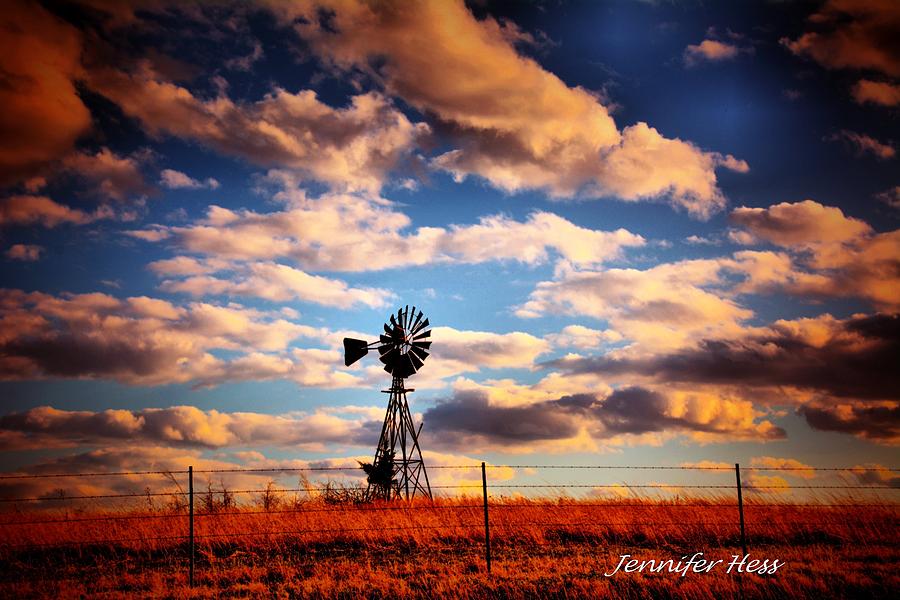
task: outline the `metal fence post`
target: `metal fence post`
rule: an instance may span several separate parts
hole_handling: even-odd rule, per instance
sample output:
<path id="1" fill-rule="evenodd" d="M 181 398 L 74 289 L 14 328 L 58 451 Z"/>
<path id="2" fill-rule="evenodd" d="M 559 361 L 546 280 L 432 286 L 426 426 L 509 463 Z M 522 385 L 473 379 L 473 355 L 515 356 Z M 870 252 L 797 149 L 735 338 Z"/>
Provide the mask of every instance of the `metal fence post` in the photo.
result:
<path id="1" fill-rule="evenodd" d="M 748 555 L 745 531 L 745 527 L 743 506 L 742 497 L 742 488 L 739 463 L 735 463 L 735 468 L 737 488 L 737 493 L 740 523 L 740 533 L 742 549 L 744 555 Z"/>
<path id="2" fill-rule="evenodd" d="M 188 470 L 189 480 L 189 546 L 190 556 L 189 579 L 189 585 L 192 589 L 194 585 L 195 556 L 194 541 L 194 497 L 193 474 L 193 467 L 189 466 Z"/>
<path id="3" fill-rule="evenodd" d="M 491 561 L 490 538 L 489 527 L 488 504 L 488 498 L 486 478 L 486 467 L 484 461 L 481 465 L 483 488 L 484 516 L 485 536 L 485 553 L 487 572 L 489 575 L 491 572 Z"/>

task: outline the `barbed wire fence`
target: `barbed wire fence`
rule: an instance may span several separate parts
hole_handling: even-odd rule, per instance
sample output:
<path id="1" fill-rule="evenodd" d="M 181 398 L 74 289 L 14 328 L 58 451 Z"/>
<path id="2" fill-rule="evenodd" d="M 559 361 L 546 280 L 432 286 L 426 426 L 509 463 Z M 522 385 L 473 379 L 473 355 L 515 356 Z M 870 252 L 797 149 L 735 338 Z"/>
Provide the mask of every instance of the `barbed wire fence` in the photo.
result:
<path id="1" fill-rule="evenodd" d="M 0 475 L 0 483 L 57 480 L 160 476 L 167 478 L 177 489 L 155 493 L 148 487 L 142 492 L 87 494 L 66 494 L 63 489 L 37 496 L 0 496 L 0 549 L 9 552 L 50 547 L 159 542 L 177 542 L 186 547 L 190 586 L 194 585 L 195 551 L 198 543 L 235 538 L 344 534 L 383 531 L 399 532 L 460 529 L 483 530 L 485 569 L 491 571 L 491 545 L 492 513 L 535 508 L 575 511 L 592 507 L 621 507 L 637 511 L 683 508 L 718 510 L 736 508 L 734 515 L 716 523 L 733 526 L 743 552 L 748 554 L 748 538 L 744 508 L 785 507 L 814 510 L 849 507 L 874 507 L 895 510 L 900 509 L 895 494 L 900 488 L 878 485 L 848 483 L 812 485 L 742 483 L 740 474 L 756 472 L 862 473 L 861 467 L 782 467 L 620 465 L 489 465 L 429 465 L 430 470 L 479 470 L 482 482 L 434 485 L 431 490 L 463 492 L 463 503 L 442 504 L 440 499 L 426 503 L 362 504 L 354 501 L 353 494 L 339 495 L 347 489 L 332 485 L 313 485 L 304 477 L 298 487 L 273 487 L 272 482 L 260 489 L 214 489 L 209 478 L 206 491 L 195 491 L 194 476 L 236 474 L 279 475 L 353 471 L 355 467 L 343 466 L 280 468 L 234 468 L 126 471 L 67 473 L 16 473 Z M 469 523 L 418 524 L 385 526 L 272 529 L 195 533 L 197 521 L 232 516 L 250 517 L 326 513 L 368 513 L 403 514 L 411 522 L 420 511 L 468 511 L 481 518 Z M 664 471 L 734 472 L 735 484 L 704 484 L 510 483 L 488 477 L 488 472 L 497 469 L 521 470 Z M 61 539 L 48 542 L 9 542 L 10 529 L 32 526 L 101 522 L 126 522 L 147 520 L 186 521 L 183 534 L 79 539 Z M 30 505 L 50 506 L 71 501 L 119 501 L 160 498 L 177 499 L 170 513 L 69 515 L 45 517 L 39 512 L 26 508 Z M 743 492 L 762 493 L 787 490 L 872 491 L 868 501 L 831 498 L 827 501 L 744 503 Z M 565 497 L 569 489 L 598 491 L 645 490 L 678 491 L 677 496 L 654 503 L 641 503 L 649 498 L 589 500 Z M 623 521 L 607 522 L 592 519 L 585 521 L 551 521 L 516 523 L 537 528 L 591 528 L 623 525 Z M 292 493 L 319 494 L 327 500 L 325 505 L 302 502 L 290 508 L 278 508 L 282 503 L 265 500 Z M 502 494 L 524 490 L 555 491 L 560 495 L 511 498 Z M 643 518 L 631 525 L 684 525 L 684 518 L 665 520 Z M 234 497 L 257 494 L 261 510 L 242 508 Z M 680 490 L 714 491 L 715 497 L 681 497 Z M 466 492 L 481 492 L 482 502 L 475 502 Z M 181 486 L 177 476 L 187 477 L 187 491 Z M 900 469 L 878 468 L 893 476 Z M 490 491 L 501 491 L 500 499 L 490 497 Z M 796 524 L 817 524 L 814 519 Z M 328 504 L 328 494 L 338 493 Z M 734 491 L 734 502 L 726 501 Z M 195 510 L 198 499 L 203 509 Z"/>

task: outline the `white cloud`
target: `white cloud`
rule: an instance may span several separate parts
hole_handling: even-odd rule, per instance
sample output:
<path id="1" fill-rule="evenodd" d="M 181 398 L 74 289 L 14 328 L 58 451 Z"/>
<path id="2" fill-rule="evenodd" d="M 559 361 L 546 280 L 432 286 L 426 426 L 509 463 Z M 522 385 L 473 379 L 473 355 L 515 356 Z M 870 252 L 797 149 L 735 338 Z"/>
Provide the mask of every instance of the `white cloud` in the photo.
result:
<path id="1" fill-rule="evenodd" d="M 160 184 L 169 189 L 209 189 L 214 190 L 219 188 L 220 184 L 216 179 L 210 177 L 202 181 L 193 178 L 182 172 L 171 169 L 163 169 L 160 174 Z"/>

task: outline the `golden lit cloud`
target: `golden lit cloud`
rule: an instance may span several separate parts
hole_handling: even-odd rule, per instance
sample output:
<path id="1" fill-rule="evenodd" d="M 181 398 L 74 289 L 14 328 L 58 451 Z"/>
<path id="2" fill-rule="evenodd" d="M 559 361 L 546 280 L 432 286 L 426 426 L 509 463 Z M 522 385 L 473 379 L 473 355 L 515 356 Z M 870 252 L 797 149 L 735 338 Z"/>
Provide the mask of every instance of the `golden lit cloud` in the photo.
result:
<path id="1" fill-rule="evenodd" d="M 82 47 L 82 36 L 76 29 L 56 17 L 34 2 L 14 1 L 5 4 L 0 19 L 0 26 L 4 33 L 0 38 L 0 71 L 3 83 L 0 87 L 0 105 L 4 106 L 0 119 L 0 185 L 12 184 L 39 173 L 50 163 L 69 153 L 78 137 L 87 131 L 90 125 L 90 114 L 76 91 L 75 81 L 82 73 L 80 58 Z"/>
<path id="2" fill-rule="evenodd" d="M 433 159 L 433 165 L 461 179 L 470 175 L 479 175 L 506 192 L 540 188 L 557 197 L 616 197 L 624 200 L 665 199 L 699 217 L 707 217 L 725 204 L 714 175 L 717 166 L 746 172 L 747 164 L 732 157 L 705 152 L 689 142 L 664 137 L 655 129 L 642 122 L 620 131 L 597 95 L 583 88 L 570 86 L 516 49 L 513 43 L 526 38 L 514 25 L 488 17 L 478 21 L 461 1 L 418 3 L 400 8 L 398 4 L 324 0 L 269 4 L 273 12 L 296 29 L 322 59 L 340 71 L 363 70 L 382 85 L 388 94 L 402 98 L 421 111 L 435 116 L 457 147 Z M 317 16 L 321 10 L 329 13 L 333 21 L 326 28 Z M 371 65 L 375 56 L 382 65 L 376 72 Z"/>

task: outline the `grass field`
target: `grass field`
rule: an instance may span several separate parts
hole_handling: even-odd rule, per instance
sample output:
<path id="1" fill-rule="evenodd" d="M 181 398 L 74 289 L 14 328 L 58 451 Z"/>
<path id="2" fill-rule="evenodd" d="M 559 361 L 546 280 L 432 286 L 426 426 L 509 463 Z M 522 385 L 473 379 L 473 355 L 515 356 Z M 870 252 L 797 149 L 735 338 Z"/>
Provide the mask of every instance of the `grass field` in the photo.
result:
<path id="1" fill-rule="evenodd" d="M 703 552 L 707 558 L 726 559 L 741 553 L 737 509 L 733 500 L 554 500 L 492 499 L 490 509 L 493 568 L 489 576 L 485 571 L 483 513 L 480 498 L 457 498 L 424 503 L 359 507 L 312 501 L 290 504 L 276 500 L 250 507 L 215 507 L 196 516 L 196 587 L 188 588 L 187 516 L 170 510 L 104 513 L 95 510 L 0 513 L 0 598 L 144 597 L 187 598 L 191 597 L 464 598 L 686 597 L 690 598 L 894 597 L 900 588 L 897 506 L 849 506 L 832 498 L 816 506 L 751 503 L 744 505 L 751 556 L 781 560 L 787 564 L 772 575 L 726 573 L 723 566 L 708 573 L 619 573 L 607 578 L 624 553 L 639 559 L 668 559 Z"/>

